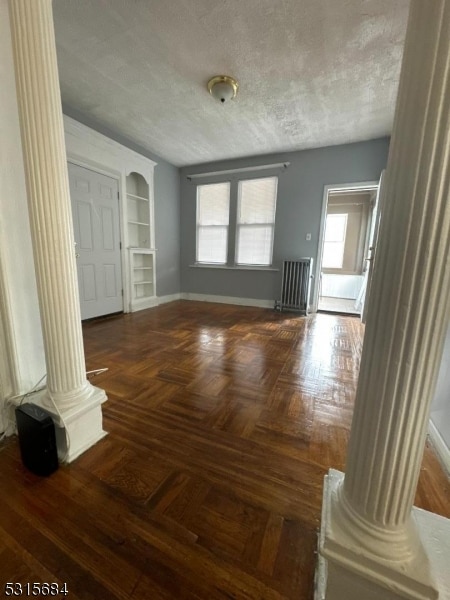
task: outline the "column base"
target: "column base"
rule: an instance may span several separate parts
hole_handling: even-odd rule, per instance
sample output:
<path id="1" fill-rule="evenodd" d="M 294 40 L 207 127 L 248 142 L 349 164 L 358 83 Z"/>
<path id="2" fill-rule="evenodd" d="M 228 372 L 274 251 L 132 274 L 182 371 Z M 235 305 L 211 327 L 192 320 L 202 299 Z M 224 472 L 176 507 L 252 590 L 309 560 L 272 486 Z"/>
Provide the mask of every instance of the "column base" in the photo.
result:
<path id="1" fill-rule="evenodd" d="M 108 434 L 102 428 L 102 412 L 101 405 L 107 398 L 105 391 L 94 386 L 89 386 L 89 395 L 82 400 L 78 405 L 68 410 L 60 410 L 60 414 L 56 413 L 54 408 L 46 397 L 47 391 L 39 402 L 46 410 L 52 414 L 55 425 L 58 455 L 60 462 L 70 463 Z"/>
<path id="2" fill-rule="evenodd" d="M 344 473 L 331 469 L 325 478 L 323 500 L 321 529 L 319 539 L 319 559 L 316 574 L 315 600 L 395 600 L 450 600 L 450 576 L 447 563 L 450 552 L 450 520 L 413 507 L 412 516 L 420 543 L 419 552 L 408 561 L 396 562 L 382 559 L 367 552 L 360 547 L 356 547 L 351 537 L 345 534 L 345 524 L 337 523 L 336 514 L 332 509 L 332 504 L 343 481 Z"/>

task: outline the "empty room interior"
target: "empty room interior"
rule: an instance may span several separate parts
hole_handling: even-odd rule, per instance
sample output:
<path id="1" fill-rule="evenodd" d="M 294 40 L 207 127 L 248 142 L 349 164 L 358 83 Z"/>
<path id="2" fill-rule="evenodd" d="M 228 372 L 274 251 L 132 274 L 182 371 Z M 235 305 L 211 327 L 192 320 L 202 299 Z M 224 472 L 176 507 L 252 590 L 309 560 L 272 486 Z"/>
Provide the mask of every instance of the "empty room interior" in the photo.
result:
<path id="1" fill-rule="evenodd" d="M 450 600 L 450 79 L 450 0 L 373 0 L 341 2 L 330 0 L 190 0 L 0 0 L 0 503 L 0 596 L 50 596 L 80 600 L 403 600 Z"/>

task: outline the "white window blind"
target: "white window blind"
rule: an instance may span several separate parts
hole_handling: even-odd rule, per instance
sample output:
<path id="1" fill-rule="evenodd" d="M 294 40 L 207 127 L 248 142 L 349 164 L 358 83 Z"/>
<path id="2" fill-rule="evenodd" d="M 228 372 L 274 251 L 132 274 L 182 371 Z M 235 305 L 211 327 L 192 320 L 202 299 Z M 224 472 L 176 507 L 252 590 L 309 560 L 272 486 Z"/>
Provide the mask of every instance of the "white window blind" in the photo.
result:
<path id="1" fill-rule="evenodd" d="M 347 214 L 328 214 L 326 218 L 326 223 L 324 243 L 322 265 L 323 268 L 332 268 L 341 269 L 343 265 L 345 243 L 347 224 Z"/>
<path id="2" fill-rule="evenodd" d="M 239 181 L 236 241 L 236 263 L 243 265 L 270 265 L 272 262 L 277 186 L 278 181 L 277 177 L 265 178 Z"/>
<path id="3" fill-rule="evenodd" d="M 224 182 L 216 184 L 201 185 L 197 187 L 197 255 L 196 260 L 200 263 L 208 263 L 225 264 L 227 260 L 228 234 L 229 218 L 230 188 L 230 182 Z"/>

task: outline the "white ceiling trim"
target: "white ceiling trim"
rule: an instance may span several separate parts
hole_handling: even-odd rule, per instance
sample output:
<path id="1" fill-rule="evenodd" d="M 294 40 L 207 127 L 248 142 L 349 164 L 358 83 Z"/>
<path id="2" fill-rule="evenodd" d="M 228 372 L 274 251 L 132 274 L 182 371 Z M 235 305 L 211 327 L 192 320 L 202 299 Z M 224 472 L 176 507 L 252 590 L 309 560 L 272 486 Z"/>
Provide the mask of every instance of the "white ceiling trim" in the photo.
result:
<path id="1" fill-rule="evenodd" d="M 260 165 L 252 167 L 246 167 L 210 172 L 189 174 L 185 177 L 189 180 L 202 178 L 234 174 L 241 173 L 280 169 L 286 170 L 290 166 L 291 162 L 286 162 L 282 163 L 277 163 L 265 165 Z"/>

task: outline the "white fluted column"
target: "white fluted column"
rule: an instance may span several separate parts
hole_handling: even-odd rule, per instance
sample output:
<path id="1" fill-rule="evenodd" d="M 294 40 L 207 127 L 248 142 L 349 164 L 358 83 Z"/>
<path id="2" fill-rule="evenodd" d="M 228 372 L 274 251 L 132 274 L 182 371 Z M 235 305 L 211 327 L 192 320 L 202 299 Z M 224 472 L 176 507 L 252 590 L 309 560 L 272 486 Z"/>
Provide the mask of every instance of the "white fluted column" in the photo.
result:
<path id="1" fill-rule="evenodd" d="M 9 0 L 9 8 L 24 161 L 27 186 L 31 232 L 46 359 L 48 392 L 61 412 L 76 411 L 80 404 L 88 402 L 94 397 L 98 401 L 105 398 L 104 392 L 93 387 L 86 378 L 75 260 L 74 241 L 61 104 L 51 0 Z"/>
<path id="2" fill-rule="evenodd" d="M 449 315 L 450 301 L 450 0 L 412 0 L 397 106 L 386 177 L 380 229 L 359 379 L 344 480 L 331 473 L 333 490 L 328 499 L 328 530 L 323 532 L 322 549 L 335 576 L 337 564 L 361 578 L 378 582 L 383 590 L 369 598 L 437 598 L 437 588 L 412 511 L 427 430 L 430 405 L 437 377 Z M 347 589 L 335 592 L 339 587 L 334 577 L 335 590 L 330 581 L 326 598 L 353 598 Z"/>

